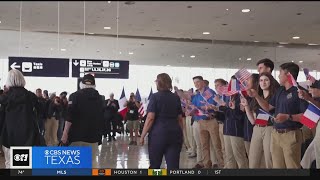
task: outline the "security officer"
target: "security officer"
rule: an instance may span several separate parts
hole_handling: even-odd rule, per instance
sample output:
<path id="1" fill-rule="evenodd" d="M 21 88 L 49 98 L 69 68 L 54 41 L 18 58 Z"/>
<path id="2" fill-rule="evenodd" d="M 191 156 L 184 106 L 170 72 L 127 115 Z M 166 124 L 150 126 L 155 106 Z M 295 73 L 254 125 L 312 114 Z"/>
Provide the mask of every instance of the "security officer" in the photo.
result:
<path id="1" fill-rule="evenodd" d="M 94 77 L 90 74 L 85 75 L 80 83 L 80 88 L 81 89 L 70 95 L 69 100 L 68 106 L 67 117 L 63 134 L 61 141 L 66 144 L 68 140 L 71 146 L 92 146 L 92 166 L 93 168 L 97 167 L 97 163 L 95 160 L 95 156 L 98 145 L 97 143 L 101 141 L 104 124 L 104 120 L 103 115 L 104 112 L 103 101 L 99 92 L 95 88 L 96 86 Z"/>

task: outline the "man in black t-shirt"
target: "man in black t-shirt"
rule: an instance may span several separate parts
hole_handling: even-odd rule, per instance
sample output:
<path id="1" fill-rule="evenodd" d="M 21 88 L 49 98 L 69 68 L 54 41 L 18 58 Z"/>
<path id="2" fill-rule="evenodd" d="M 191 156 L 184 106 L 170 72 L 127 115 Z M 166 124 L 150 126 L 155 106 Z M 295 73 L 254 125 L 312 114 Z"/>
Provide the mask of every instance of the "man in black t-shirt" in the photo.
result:
<path id="1" fill-rule="evenodd" d="M 103 114 L 104 110 L 103 101 L 100 94 L 95 88 L 95 80 L 93 76 L 89 74 L 85 75 L 80 83 L 80 88 L 81 89 L 70 95 L 68 105 L 67 116 L 63 133 L 61 140 L 63 143 L 67 143 L 68 140 L 71 146 L 92 146 L 92 168 L 97 168 L 96 155 L 98 144 L 101 140 L 104 126 L 104 121 Z"/>

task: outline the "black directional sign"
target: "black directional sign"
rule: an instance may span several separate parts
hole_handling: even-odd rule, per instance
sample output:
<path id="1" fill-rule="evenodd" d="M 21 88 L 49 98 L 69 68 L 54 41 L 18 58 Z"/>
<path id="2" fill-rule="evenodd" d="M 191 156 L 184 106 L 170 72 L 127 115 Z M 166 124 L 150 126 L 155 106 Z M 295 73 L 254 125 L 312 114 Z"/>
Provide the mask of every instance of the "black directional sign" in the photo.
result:
<path id="1" fill-rule="evenodd" d="M 83 77 L 84 75 L 89 73 L 94 75 L 97 78 L 109 78 L 128 79 L 129 77 L 129 61 L 111 60 L 103 60 L 83 59 L 72 59 L 72 77 Z"/>
<path id="2" fill-rule="evenodd" d="M 17 69 L 21 71 L 22 72 L 24 76 L 29 76 L 48 77 L 69 77 L 69 59 L 61 58 L 54 58 L 22 57 L 9 57 L 9 70 L 13 69 Z"/>

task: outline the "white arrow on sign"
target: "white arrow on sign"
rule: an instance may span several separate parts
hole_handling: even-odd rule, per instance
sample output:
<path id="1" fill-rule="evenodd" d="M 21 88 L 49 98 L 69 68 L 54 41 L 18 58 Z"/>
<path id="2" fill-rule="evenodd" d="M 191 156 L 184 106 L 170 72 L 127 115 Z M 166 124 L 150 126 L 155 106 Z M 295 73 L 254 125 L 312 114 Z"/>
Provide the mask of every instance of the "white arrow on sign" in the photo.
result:
<path id="1" fill-rule="evenodd" d="M 79 63 L 76 59 L 74 63 L 73 61 L 73 63 L 76 67 Z"/>
<path id="2" fill-rule="evenodd" d="M 20 65 L 16 65 L 16 62 L 15 62 L 9 67 L 12 69 L 20 68 L 21 66 Z"/>

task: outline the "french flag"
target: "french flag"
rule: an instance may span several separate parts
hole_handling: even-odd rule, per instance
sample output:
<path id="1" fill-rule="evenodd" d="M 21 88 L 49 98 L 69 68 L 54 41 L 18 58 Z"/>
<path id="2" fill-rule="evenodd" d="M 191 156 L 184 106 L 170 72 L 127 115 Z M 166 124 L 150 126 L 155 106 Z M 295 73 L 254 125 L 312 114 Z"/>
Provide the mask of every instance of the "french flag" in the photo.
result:
<path id="1" fill-rule="evenodd" d="M 125 94 L 124 87 L 123 88 L 119 101 L 119 111 L 118 111 L 121 115 L 123 118 L 124 120 L 126 115 L 126 114 L 128 110 L 127 107 L 124 106 L 124 105 L 127 101 Z"/>
<path id="2" fill-rule="evenodd" d="M 306 126 L 311 129 L 315 127 L 320 117 L 320 109 L 313 104 L 314 103 L 309 102 L 309 105 L 307 109 L 301 118 L 300 122 Z"/>
<path id="3" fill-rule="evenodd" d="M 294 86 L 298 88 L 298 85 L 296 81 L 290 72 L 288 72 L 287 77 L 290 84 L 290 85 Z"/>
<path id="4" fill-rule="evenodd" d="M 260 109 L 259 108 L 259 112 L 256 119 L 255 124 L 260 125 L 266 126 L 268 122 L 269 118 L 271 115 Z"/>
<path id="5" fill-rule="evenodd" d="M 224 95 L 229 96 L 230 96 L 238 93 L 241 89 L 239 81 L 236 79 L 231 79 L 228 85 L 228 90 L 226 94 Z"/>

